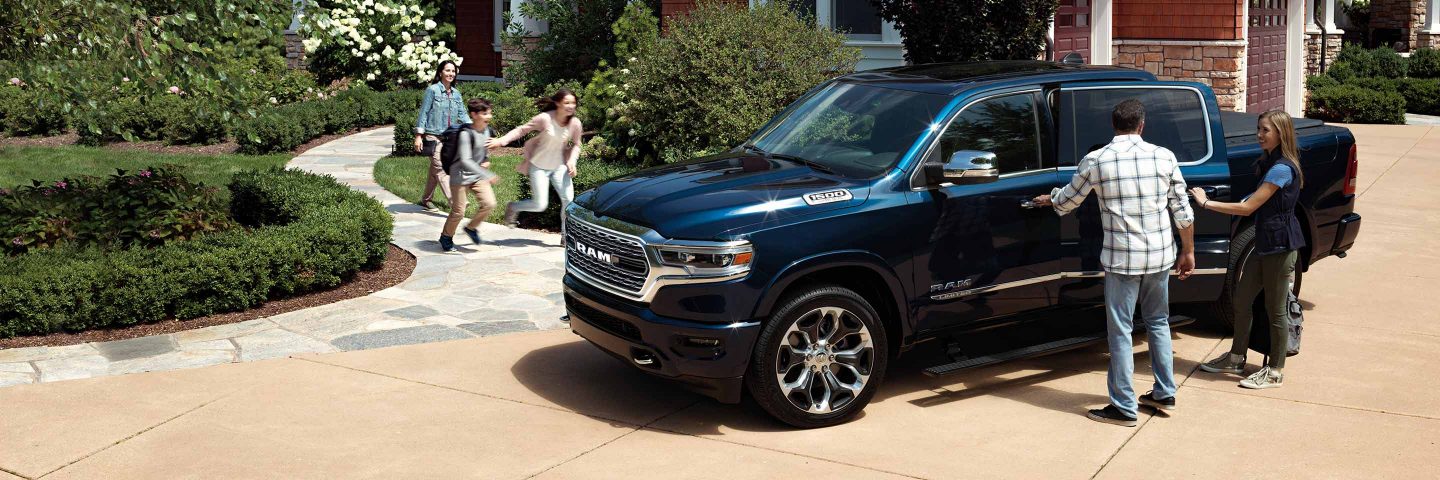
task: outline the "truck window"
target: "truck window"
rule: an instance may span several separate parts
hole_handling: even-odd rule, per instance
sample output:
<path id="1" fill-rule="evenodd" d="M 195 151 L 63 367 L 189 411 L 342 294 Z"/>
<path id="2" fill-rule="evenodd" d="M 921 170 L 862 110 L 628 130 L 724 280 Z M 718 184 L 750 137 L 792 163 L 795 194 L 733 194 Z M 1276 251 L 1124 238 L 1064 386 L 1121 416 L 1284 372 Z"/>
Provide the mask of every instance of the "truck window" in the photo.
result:
<path id="1" fill-rule="evenodd" d="M 1061 91 L 1059 124 L 1062 144 L 1060 166 L 1074 166 L 1088 153 L 1109 143 L 1115 137 L 1110 117 L 1114 106 L 1125 99 L 1134 98 L 1145 104 L 1146 120 L 1142 136 L 1146 141 L 1170 149 L 1181 164 L 1203 161 L 1210 153 L 1210 137 L 1206 113 L 1199 91 L 1180 88 L 1113 87 L 1105 88 L 1066 90 Z"/>
<path id="2" fill-rule="evenodd" d="M 1021 93 L 982 100 L 969 106 L 955 118 L 941 135 L 938 147 L 932 154 L 930 162 L 943 162 L 957 151 L 975 150 L 995 153 L 1000 175 L 1041 169 L 1039 122 L 1033 93 Z"/>
<path id="3" fill-rule="evenodd" d="M 891 169 L 921 135 L 930 131 L 936 117 L 950 99 L 948 96 L 906 91 L 866 85 L 837 82 L 800 101 L 796 108 L 770 129 L 759 133 L 752 144 L 771 153 L 799 156 L 824 165 L 841 175 L 853 178 L 869 178 Z"/>

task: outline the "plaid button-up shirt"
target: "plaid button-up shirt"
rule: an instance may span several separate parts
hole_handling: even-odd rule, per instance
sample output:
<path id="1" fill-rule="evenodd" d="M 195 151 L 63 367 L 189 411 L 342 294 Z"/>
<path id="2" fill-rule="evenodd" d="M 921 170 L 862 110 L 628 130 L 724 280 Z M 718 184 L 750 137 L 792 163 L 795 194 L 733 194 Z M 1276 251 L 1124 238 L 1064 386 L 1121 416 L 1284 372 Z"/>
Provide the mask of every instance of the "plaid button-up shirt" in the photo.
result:
<path id="1" fill-rule="evenodd" d="M 1095 190 L 1099 195 L 1105 234 L 1101 262 L 1107 272 L 1128 275 L 1144 275 L 1172 269 L 1176 257 L 1176 248 L 1170 220 L 1180 229 L 1192 226 L 1194 217 L 1188 202 L 1186 187 L 1174 154 L 1168 149 L 1145 142 L 1140 135 L 1118 135 L 1110 144 L 1085 156 L 1079 164 L 1077 172 L 1069 184 L 1052 192 L 1052 202 L 1057 213 L 1064 215 L 1080 206 L 1090 192 Z"/>

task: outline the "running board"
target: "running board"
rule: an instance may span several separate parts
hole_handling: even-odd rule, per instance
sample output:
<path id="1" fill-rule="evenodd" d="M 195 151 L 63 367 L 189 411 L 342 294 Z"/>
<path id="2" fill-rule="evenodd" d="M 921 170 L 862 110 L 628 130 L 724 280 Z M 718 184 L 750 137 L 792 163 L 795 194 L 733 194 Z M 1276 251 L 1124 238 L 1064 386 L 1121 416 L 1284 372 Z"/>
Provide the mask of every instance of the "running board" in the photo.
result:
<path id="1" fill-rule="evenodd" d="M 1105 334 L 1096 334 L 1068 338 L 1000 353 L 978 357 L 962 359 L 949 363 L 935 366 L 924 369 L 924 373 L 928 376 L 942 376 L 956 373 L 966 370 L 1024 358 L 1036 357 L 1084 347 L 1105 341 Z M 1195 321 L 1192 317 L 1176 315 L 1171 317 L 1170 328 L 1175 328 L 1186 325 Z"/>

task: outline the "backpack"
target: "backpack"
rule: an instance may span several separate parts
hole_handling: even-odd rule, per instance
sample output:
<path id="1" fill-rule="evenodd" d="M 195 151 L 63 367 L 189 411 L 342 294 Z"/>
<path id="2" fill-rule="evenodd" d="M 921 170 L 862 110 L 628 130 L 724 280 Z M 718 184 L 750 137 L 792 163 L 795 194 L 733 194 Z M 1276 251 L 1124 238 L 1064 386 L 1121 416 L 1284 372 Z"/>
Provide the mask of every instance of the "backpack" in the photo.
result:
<path id="1" fill-rule="evenodd" d="M 460 135 L 465 130 L 473 130 L 473 126 L 467 123 L 463 123 L 455 127 L 451 127 L 441 134 L 441 139 L 440 146 L 441 150 L 440 157 L 443 171 L 447 174 L 451 171 L 452 166 L 458 157 L 458 153 L 460 142 Z"/>
<path id="2" fill-rule="evenodd" d="M 1301 305 L 1293 292 L 1288 292 L 1287 309 L 1288 314 L 1287 323 L 1287 330 L 1289 339 L 1287 351 L 1285 353 L 1286 357 L 1297 355 L 1301 344 L 1301 337 L 1303 329 L 1303 314 Z M 1257 317 L 1252 325 L 1250 340 L 1250 349 L 1268 356 L 1270 347 L 1270 338 L 1268 324 L 1268 318 L 1261 318 Z"/>

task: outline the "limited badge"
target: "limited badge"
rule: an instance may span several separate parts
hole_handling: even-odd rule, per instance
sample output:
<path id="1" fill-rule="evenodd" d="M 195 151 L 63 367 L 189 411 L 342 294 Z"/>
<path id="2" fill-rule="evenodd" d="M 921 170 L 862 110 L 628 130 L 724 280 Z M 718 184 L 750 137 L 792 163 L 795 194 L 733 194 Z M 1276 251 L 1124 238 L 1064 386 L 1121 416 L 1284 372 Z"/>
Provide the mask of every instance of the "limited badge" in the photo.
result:
<path id="1" fill-rule="evenodd" d="M 845 201 L 852 199 L 851 193 L 847 190 L 835 190 L 808 194 L 803 197 L 805 202 L 812 206 L 830 203 Z"/>

